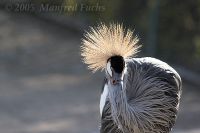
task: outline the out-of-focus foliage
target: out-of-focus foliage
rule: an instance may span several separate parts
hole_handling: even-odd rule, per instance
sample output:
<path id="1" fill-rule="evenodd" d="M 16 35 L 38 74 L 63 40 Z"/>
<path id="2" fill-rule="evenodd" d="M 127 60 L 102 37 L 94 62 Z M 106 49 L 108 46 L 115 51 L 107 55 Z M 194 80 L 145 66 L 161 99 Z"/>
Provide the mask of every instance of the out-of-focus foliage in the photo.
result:
<path id="1" fill-rule="evenodd" d="M 161 2 L 159 19 L 158 42 L 159 42 L 157 54 L 158 56 L 170 61 L 184 65 L 188 67 L 193 68 L 199 71 L 200 65 L 200 31 L 200 1 L 198 0 L 194 1 L 196 0 L 186 1 L 188 0 L 180 1 L 174 1 L 170 0 L 172 1 L 165 1 Z"/>

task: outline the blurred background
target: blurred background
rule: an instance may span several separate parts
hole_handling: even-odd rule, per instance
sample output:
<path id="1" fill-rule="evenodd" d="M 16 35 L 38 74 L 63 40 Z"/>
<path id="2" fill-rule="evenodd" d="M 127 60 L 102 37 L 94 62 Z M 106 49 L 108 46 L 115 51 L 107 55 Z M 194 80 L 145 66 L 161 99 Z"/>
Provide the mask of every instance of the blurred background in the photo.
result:
<path id="1" fill-rule="evenodd" d="M 1 0 L 0 3 L 0 133 L 98 133 L 100 119 L 99 108 L 99 100 L 104 73 L 98 72 L 93 75 L 81 61 L 80 52 L 80 45 L 84 30 L 87 30 L 91 26 L 95 25 L 99 22 L 117 22 L 122 23 L 127 27 L 133 29 L 140 39 L 140 44 L 142 44 L 141 52 L 137 57 L 150 56 L 155 57 L 167 62 L 175 68 L 180 74 L 183 80 L 183 91 L 178 118 L 173 133 L 200 133 L 200 33 L 200 0 L 170 0 L 166 1 L 156 0 L 97 0 L 19 0 Z"/>

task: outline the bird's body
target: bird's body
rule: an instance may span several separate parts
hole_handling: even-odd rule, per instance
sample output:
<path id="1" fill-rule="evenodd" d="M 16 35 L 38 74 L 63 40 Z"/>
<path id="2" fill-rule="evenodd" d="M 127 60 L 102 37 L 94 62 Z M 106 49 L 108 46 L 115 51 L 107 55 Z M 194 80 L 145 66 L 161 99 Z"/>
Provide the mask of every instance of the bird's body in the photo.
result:
<path id="1" fill-rule="evenodd" d="M 125 133 L 168 133 L 171 129 L 175 122 L 177 114 L 181 91 L 181 81 L 180 77 L 176 71 L 171 67 L 165 63 L 159 60 L 149 57 L 144 58 L 135 58 L 126 60 L 127 68 L 124 79 L 124 83 L 123 87 L 127 100 L 127 106 L 130 106 L 131 110 L 134 115 L 128 119 L 133 119 L 125 124 L 133 124 L 131 126 L 132 127 L 131 131 L 125 131 Z M 103 109 L 100 110 L 102 115 L 101 116 L 101 126 L 100 133 L 123 133 L 121 129 L 113 120 L 111 113 L 111 104 L 109 98 L 107 81 L 105 80 L 103 89 L 102 90 L 101 101 L 100 106 L 103 106 Z M 125 126 L 124 118 L 121 118 L 122 122 L 121 121 L 122 126 Z M 119 110 L 119 117 L 121 112 Z"/>
<path id="2" fill-rule="evenodd" d="M 138 41 L 138 37 L 133 37 L 133 33 L 129 30 L 125 31 L 121 24 L 112 24 L 108 26 L 101 24 L 96 28 L 91 28 L 91 31 L 85 33 L 85 38 L 83 41 L 83 46 L 81 47 L 83 60 L 93 72 L 100 69 L 105 70 L 105 77 L 100 102 L 101 126 L 100 133 L 169 133 L 176 120 L 180 99 L 182 85 L 181 78 L 175 70 L 167 64 L 157 59 L 149 57 L 141 58 L 133 58 L 140 46 L 136 45 Z"/>

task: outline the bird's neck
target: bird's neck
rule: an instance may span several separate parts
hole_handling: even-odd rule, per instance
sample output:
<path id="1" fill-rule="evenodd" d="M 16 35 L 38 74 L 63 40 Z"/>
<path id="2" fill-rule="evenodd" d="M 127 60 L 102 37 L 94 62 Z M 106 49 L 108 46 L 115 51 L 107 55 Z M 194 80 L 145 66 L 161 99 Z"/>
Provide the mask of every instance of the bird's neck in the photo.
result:
<path id="1" fill-rule="evenodd" d="M 129 119 L 124 117 L 127 117 L 127 113 L 129 112 L 128 110 L 128 106 L 126 92 L 123 86 L 123 82 L 121 82 L 121 83 L 117 85 L 113 85 L 108 83 L 108 95 L 111 106 L 111 113 L 112 117 L 115 122 L 119 127 L 119 128 L 123 129 L 123 125 L 126 120 L 127 120 Z"/>

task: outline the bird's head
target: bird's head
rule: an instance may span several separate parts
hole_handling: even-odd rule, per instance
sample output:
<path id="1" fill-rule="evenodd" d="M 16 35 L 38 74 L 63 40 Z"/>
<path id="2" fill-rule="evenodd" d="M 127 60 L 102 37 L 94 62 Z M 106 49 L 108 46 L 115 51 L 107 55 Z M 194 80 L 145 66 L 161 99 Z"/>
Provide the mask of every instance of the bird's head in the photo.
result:
<path id="1" fill-rule="evenodd" d="M 121 56 L 115 55 L 117 56 L 113 56 L 107 60 L 107 63 L 105 71 L 106 73 L 106 77 L 108 81 L 109 82 L 113 85 L 115 85 L 119 83 L 123 80 L 124 75 L 125 63 L 124 58 Z"/>
<path id="2" fill-rule="evenodd" d="M 139 40 L 136 35 L 134 36 L 132 31 L 123 27 L 123 25 L 119 24 L 111 24 L 108 26 L 103 23 L 101 23 L 96 27 L 91 27 L 90 30 L 85 32 L 84 37 L 82 40 L 81 52 L 82 58 L 84 63 L 88 65 L 88 68 L 95 72 L 98 70 L 105 70 L 106 72 L 106 78 L 114 84 L 117 84 L 118 82 L 123 80 L 124 73 L 125 67 L 125 59 L 131 58 L 134 57 L 141 45 L 137 45 L 137 44 Z"/>

